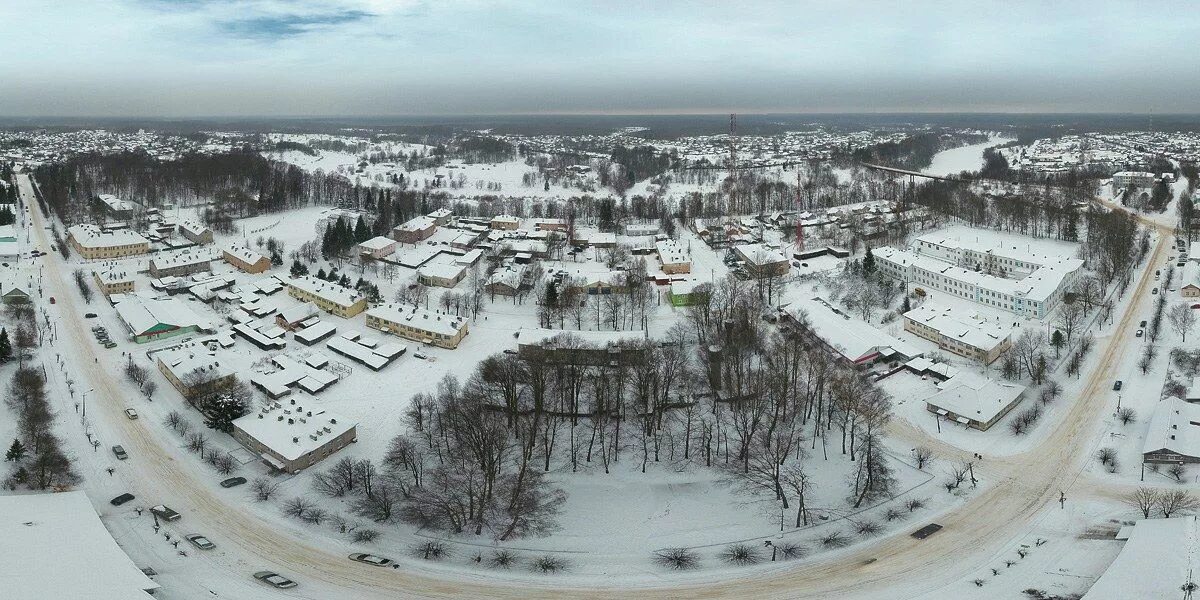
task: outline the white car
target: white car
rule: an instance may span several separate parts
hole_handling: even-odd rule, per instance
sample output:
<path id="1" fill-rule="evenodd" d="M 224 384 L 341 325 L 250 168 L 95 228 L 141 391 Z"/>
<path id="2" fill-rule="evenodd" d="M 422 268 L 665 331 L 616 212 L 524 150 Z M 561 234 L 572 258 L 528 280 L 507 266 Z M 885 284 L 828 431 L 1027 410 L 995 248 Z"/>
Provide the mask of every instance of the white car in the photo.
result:
<path id="1" fill-rule="evenodd" d="M 1137 338 L 1143 337 L 1144 333 L 1144 330 L 1140 329 L 1139 328 L 1136 332 L 1136 333 L 1135 337 L 1139 337 Z"/>
<path id="2" fill-rule="evenodd" d="M 129 419 L 133 420 L 138 418 L 138 414 L 135 409 L 127 408 L 124 412 Z"/>
<path id="3" fill-rule="evenodd" d="M 184 537 L 186 539 L 198 548 L 204 550 L 210 550 L 216 547 L 210 540 L 203 536 L 198 534 L 189 534 Z"/>

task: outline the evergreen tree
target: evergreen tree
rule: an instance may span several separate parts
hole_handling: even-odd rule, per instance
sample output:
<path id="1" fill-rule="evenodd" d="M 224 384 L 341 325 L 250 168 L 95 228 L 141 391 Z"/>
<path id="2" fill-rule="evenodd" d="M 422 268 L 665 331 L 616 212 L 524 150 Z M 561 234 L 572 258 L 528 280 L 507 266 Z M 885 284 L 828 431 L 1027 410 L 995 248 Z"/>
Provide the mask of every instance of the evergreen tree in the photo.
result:
<path id="1" fill-rule="evenodd" d="M 354 230 L 354 239 L 355 243 L 360 243 L 368 240 L 371 238 L 371 234 L 370 230 L 366 224 L 364 217 L 360 215 Z"/>
<path id="2" fill-rule="evenodd" d="M 276 250 L 271 253 L 271 262 L 272 266 L 283 266 L 283 258 L 281 254 Z"/>
<path id="3" fill-rule="evenodd" d="M 874 273 L 876 268 L 875 261 L 871 248 L 867 245 L 865 255 L 862 261 L 862 270 L 863 274 L 868 276 Z"/>
<path id="4" fill-rule="evenodd" d="M 338 282 L 338 284 L 343 287 L 349 288 L 351 283 L 349 277 L 343 273 Z"/>
<path id="5" fill-rule="evenodd" d="M 204 413 L 206 417 L 205 426 L 227 433 L 231 433 L 233 429 L 233 421 L 247 413 L 246 404 L 240 399 L 228 396 L 221 396 L 207 403 Z"/>
<path id="6" fill-rule="evenodd" d="M 308 268 L 302 263 L 298 260 L 294 260 L 290 270 L 290 274 L 294 277 L 304 276 L 309 274 Z"/>
<path id="7" fill-rule="evenodd" d="M 327 279 L 327 274 L 323 268 L 320 268 L 316 274 L 316 278 L 323 280 Z"/>
<path id="8" fill-rule="evenodd" d="M 1050 341 L 1051 346 L 1055 348 L 1057 357 L 1062 348 L 1065 344 L 1064 336 L 1060 330 L 1056 329 L 1051 336 Z"/>
<path id="9" fill-rule="evenodd" d="M 0 328 L 0 363 L 5 363 L 12 359 L 12 347 L 6 329 Z"/>
<path id="10" fill-rule="evenodd" d="M 555 284 L 546 286 L 545 298 L 544 302 L 546 306 L 553 308 L 558 307 L 558 294 Z"/>
<path id="11" fill-rule="evenodd" d="M 5 459 L 7 461 L 19 461 L 23 459 L 27 452 L 25 447 L 19 440 L 14 438 L 13 442 L 6 454 Z"/>

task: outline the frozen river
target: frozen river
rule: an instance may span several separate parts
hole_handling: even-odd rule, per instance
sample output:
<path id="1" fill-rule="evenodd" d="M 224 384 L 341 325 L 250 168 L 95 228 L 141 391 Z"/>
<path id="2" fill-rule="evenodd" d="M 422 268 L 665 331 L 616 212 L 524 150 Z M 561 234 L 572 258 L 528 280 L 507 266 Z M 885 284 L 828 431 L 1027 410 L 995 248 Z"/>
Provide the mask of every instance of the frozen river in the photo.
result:
<path id="1" fill-rule="evenodd" d="M 933 175 L 942 176 L 953 175 L 965 170 L 976 171 L 982 167 L 983 163 L 982 152 L 988 147 L 1009 142 L 1013 138 L 994 137 L 986 142 L 965 146 L 943 151 L 934 155 L 932 162 L 923 172 Z"/>

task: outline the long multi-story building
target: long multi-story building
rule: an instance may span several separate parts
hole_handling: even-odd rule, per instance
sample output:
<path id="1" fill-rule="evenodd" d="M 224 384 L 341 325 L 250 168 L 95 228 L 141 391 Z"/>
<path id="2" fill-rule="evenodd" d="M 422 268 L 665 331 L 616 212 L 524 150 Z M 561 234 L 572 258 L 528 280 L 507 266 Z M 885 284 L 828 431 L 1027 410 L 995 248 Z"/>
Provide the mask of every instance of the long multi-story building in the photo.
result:
<path id="1" fill-rule="evenodd" d="M 254 274 L 266 272 L 271 266 L 270 259 L 244 246 L 232 246 L 225 248 L 222 252 L 222 256 L 225 261 L 241 271 Z"/>
<path id="2" fill-rule="evenodd" d="M 132 269 L 117 265 L 110 265 L 103 269 L 93 271 L 93 277 L 96 285 L 107 299 L 114 294 L 124 294 L 133 292 L 135 288 Z"/>
<path id="3" fill-rule="evenodd" d="M 886 275 L 927 290 L 935 290 L 1021 315 L 1041 319 L 1053 312 L 1082 273 L 1084 262 L 1079 259 L 1039 255 L 1026 251 L 996 252 L 994 248 L 985 251 L 945 239 L 938 242 L 923 236 L 913 246 L 913 252 L 887 247 L 872 250 L 878 270 Z"/>
<path id="4" fill-rule="evenodd" d="M 68 229 L 68 244 L 85 259 L 109 259 L 126 257 L 149 253 L 149 241 L 136 232 L 126 229 L 118 229 L 110 231 L 105 231 L 93 224 L 82 224 L 73 226 Z"/>
<path id="5" fill-rule="evenodd" d="M 1115 173 L 1112 178 L 1112 183 L 1114 190 L 1118 190 L 1130 187 L 1141 188 L 1148 188 L 1153 186 L 1155 181 L 1154 173 L 1146 172 L 1123 171 Z"/>
<path id="6" fill-rule="evenodd" d="M 298 403 L 294 399 L 287 403 L 278 401 L 239 418 L 233 422 L 233 437 L 246 448 L 259 456 L 268 465 L 281 472 L 294 474 L 320 461 L 357 440 L 356 425 L 353 421 L 310 404 L 312 400 L 306 400 L 307 406 Z"/>
<path id="7" fill-rule="evenodd" d="M 181 235 L 190 241 L 196 244 L 201 245 L 213 243 L 214 239 L 214 235 L 212 229 L 200 223 L 190 220 L 185 219 L 178 224 L 177 229 Z"/>
<path id="8" fill-rule="evenodd" d="M 388 304 L 374 307 L 366 312 L 366 326 L 416 341 L 450 349 L 456 348 L 468 332 L 466 320 L 460 316 L 445 314 L 414 306 L 399 304 Z"/>
<path id="9" fill-rule="evenodd" d="M 288 278 L 285 282 L 290 296 L 305 302 L 312 302 L 325 311 L 344 318 L 350 318 L 366 310 L 367 304 L 365 297 L 356 290 L 343 287 L 335 283 L 329 282 L 309 276 Z"/>
<path id="10" fill-rule="evenodd" d="M 174 252 L 157 254 L 149 262 L 149 272 L 152 277 L 159 278 L 170 276 L 179 277 L 201 272 L 211 271 L 211 262 L 216 259 L 213 253 L 205 249 L 187 249 Z"/>
<path id="11" fill-rule="evenodd" d="M 998 324 L 956 315 L 947 307 L 937 307 L 927 303 L 908 312 L 903 315 L 905 330 L 934 342 L 942 349 L 988 364 L 992 363 L 1006 350 L 1011 346 L 1011 332 Z"/>

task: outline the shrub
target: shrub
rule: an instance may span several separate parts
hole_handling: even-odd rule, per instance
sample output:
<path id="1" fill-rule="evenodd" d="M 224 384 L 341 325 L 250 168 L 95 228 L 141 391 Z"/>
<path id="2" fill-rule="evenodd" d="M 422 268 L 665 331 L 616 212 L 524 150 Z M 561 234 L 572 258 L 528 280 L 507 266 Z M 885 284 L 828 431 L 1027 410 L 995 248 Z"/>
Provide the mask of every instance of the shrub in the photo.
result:
<path id="1" fill-rule="evenodd" d="M 441 560 L 449 557 L 450 553 L 449 548 L 444 545 L 441 541 L 431 540 L 423 543 L 419 544 L 413 548 L 413 554 L 418 557 L 427 560 Z"/>
<path id="2" fill-rule="evenodd" d="M 693 569 L 698 567 L 698 559 L 694 552 L 686 548 L 679 547 L 675 548 L 671 548 L 655 553 L 654 560 L 658 565 L 678 570 L 684 570 Z"/>
<path id="3" fill-rule="evenodd" d="M 845 546 L 850 542 L 843 533 L 839 531 L 832 531 L 821 538 L 820 540 L 823 546 L 831 548 L 837 548 Z"/>
<path id="4" fill-rule="evenodd" d="M 784 542 L 775 545 L 779 551 L 780 555 L 783 559 L 792 559 L 801 558 L 807 555 L 809 552 L 808 548 L 795 542 Z"/>
<path id="5" fill-rule="evenodd" d="M 530 564 L 531 570 L 542 573 L 555 573 L 565 571 L 568 565 L 565 560 L 551 555 L 544 555 L 533 560 Z"/>
<path id="6" fill-rule="evenodd" d="M 756 548 L 745 544 L 733 544 L 725 548 L 722 552 L 720 556 L 723 561 L 731 564 L 740 565 L 750 565 L 755 564 L 761 561 L 761 557 Z"/>
<path id="7" fill-rule="evenodd" d="M 510 550 L 502 549 L 495 552 L 489 561 L 489 565 L 494 568 L 510 569 L 512 565 L 516 563 L 516 557 Z"/>
<path id="8" fill-rule="evenodd" d="M 352 534 L 352 540 L 355 542 L 364 543 L 373 541 L 379 537 L 379 531 L 372 529 L 355 529 Z"/>

